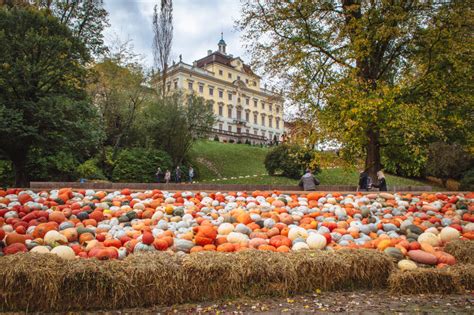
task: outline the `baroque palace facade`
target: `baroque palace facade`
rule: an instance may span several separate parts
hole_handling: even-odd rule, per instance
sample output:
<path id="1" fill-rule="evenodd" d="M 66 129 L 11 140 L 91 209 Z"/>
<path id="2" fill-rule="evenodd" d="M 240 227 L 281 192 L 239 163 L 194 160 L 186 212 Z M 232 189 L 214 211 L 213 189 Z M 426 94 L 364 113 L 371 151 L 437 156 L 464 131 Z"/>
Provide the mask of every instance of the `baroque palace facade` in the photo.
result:
<path id="1" fill-rule="evenodd" d="M 279 94 L 260 87 L 260 77 L 253 72 L 249 66 L 244 63 L 240 57 L 234 57 L 226 52 L 226 44 L 222 37 L 218 44 L 218 50 L 213 52 L 209 50 L 207 56 L 195 61 L 192 65 L 182 62 L 181 57 L 178 63 L 174 63 L 169 69 L 166 81 L 166 88 L 168 92 L 178 89 L 196 94 L 211 102 L 217 121 L 213 128 L 213 136 L 217 135 L 222 142 L 231 140 L 244 142 L 248 140 L 253 144 L 266 143 L 275 139 L 280 141 L 284 132 L 283 113 L 283 97 Z"/>

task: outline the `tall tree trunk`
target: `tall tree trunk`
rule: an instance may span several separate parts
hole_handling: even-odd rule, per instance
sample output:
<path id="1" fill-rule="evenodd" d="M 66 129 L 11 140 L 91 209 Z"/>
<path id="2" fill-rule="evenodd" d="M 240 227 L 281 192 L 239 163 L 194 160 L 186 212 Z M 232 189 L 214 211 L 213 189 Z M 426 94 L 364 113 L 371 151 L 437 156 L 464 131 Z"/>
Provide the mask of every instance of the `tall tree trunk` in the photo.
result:
<path id="1" fill-rule="evenodd" d="M 374 183 L 378 180 L 376 174 L 381 168 L 380 148 L 379 141 L 379 136 L 378 132 L 373 130 L 374 129 L 369 129 L 366 134 L 367 134 L 367 139 L 368 141 L 366 147 L 366 155 L 365 168 Z"/>
<path id="2" fill-rule="evenodd" d="M 19 188 L 24 188 L 29 187 L 28 174 L 27 176 L 26 167 L 26 155 L 22 155 L 24 156 L 18 156 L 13 159 L 12 160 L 14 168 L 15 176 L 15 186 Z"/>
<path id="3" fill-rule="evenodd" d="M 166 90 L 166 84 L 167 72 L 167 68 L 168 68 L 166 63 L 165 63 L 163 68 L 162 75 L 162 96 L 165 97 L 167 91 Z"/>

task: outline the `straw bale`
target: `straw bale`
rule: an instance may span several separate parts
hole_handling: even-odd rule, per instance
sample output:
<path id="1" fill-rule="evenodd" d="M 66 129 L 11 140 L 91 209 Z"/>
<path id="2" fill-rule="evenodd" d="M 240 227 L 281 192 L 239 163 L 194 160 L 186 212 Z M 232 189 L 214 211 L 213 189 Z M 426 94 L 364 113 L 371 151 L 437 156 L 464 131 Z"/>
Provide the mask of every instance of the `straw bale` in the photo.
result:
<path id="1" fill-rule="evenodd" d="M 460 263 L 474 264 L 474 241 L 470 240 L 457 240 L 449 242 L 445 245 L 444 251 L 452 255 L 456 258 L 457 262 Z"/>
<path id="2" fill-rule="evenodd" d="M 449 271 L 459 277 L 461 283 L 463 287 L 467 290 L 474 290 L 474 264 L 456 264 L 456 265 L 449 267 Z"/>
<path id="3" fill-rule="evenodd" d="M 437 269 L 433 268 L 425 269 L 420 268 L 420 269 L 400 271 L 395 272 L 391 274 L 388 281 L 390 289 L 393 293 L 402 294 L 420 294 L 424 293 L 441 294 L 447 294 L 460 293 L 463 289 L 459 277 L 453 273 L 446 269 Z"/>

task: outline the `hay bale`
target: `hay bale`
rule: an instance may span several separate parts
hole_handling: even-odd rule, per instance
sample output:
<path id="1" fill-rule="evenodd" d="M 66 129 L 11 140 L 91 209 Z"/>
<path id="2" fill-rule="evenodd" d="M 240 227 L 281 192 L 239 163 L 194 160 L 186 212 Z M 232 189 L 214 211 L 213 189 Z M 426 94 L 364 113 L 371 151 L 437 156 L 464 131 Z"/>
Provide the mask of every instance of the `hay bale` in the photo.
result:
<path id="1" fill-rule="evenodd" d="M 459 277 L 446 269 L 437 269 L 432 268 L 428 269 L 417 269 L 413 270 L 397 271 L 391 274 L 388 280 L 390 289 L 393 293 L 402 294 L 419 294 L 423 293 L 442 294 L 446 294 L 461 293 L 463 290 Z"/>
<path id="2" fill-rule="evenodd" d="M 64 274 L 64 260 L 56 255 L 50 254 L 20 253 L 21 254 L 10 255 L 0 258 L 0 311 L 12 310 L 35 311 L 47 311 L 59 301 L 61 293 L 60 288 L 60 282 Z"/>
<path id="3" fill-rule="evenodd" d="M 459 277 L 462 286 L 467 290 L 474 290 L 474 264 L 456 264 L 456 265 L 449 267 L 449 271 Z"/>
<path id="4" fill-rule="evenodd" d="M 184 277 L 183 281 L 187 284 L 182 288 L 185 290 L 184 295 L 191 300 L 199 300 L 241 296 L 242 276 L 236 263 L 237 259 L 235 253 L 205 252 L 197 252 L 183 257 L 181 267 Z"/>
<path id="5" fill-rule="evenodd" d="M 336 252 L 344 262 L 349 265 L 349 272 L 345 280 L 338 283 L 337 289 L 343 290 L 352 289 L 363 289 L 383 288 L 387 286 L 387 281 L 390 275 L 395 269 L 395 265 L 392 259 L 387 255 L 382 252 L 366 249 L 343 249 Z"/>
<path id="6" fill-rule="evenodd" d="M 470 240 L 455 240 L 455 241 L 448 242 L 444 248 L 444 251 L 454 256 L 458 263 L 474 264 L 474 241 Z"/>

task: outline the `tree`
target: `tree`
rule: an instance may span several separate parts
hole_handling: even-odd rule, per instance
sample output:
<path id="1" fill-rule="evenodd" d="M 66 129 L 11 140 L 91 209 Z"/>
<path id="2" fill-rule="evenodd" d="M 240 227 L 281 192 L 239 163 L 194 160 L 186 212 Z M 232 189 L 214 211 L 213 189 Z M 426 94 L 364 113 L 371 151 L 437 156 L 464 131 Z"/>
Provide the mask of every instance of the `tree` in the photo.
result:
<path id="1" fill-rule="evenodd" d="M 100 128 L 95 124 L 97 115 L 87 98 L 83 90 L 86 72 L 85 65 L 90 59 L 85 45 L 75 37 L 67 27 L 43 10 L 0 7 L 0 135 L 0 153 L 13 163 L 15 174 L 15 184 L 20 187 L 26 187 L 28 183 L 28 176 L 26 169 L 29 157 L 35 158 L 33 152 L 37 150 L 48 155 L 56 150 L 68 150 L 85 155 L 96 146 L 101 136 Z"/>
<path id="2" fill-rule="evenodd" d="M 215 120 L 209 101 L 205 101 L 204 99 L 193 94 L 187 95 L 183 95 L 178 92 L 173 94 L 159 99 L 145 110 L 145 123 L 143 124 L 146 132 L 152 140 L 154 146 L 167 152 L 171 157 L 174 166 L 180 165 L 184 160 L 192 145 L 196 139 L 204 138 L 208 136 Z"/>
<path id="3" fill-rule="evenodd" d="M 161 0 L 160 12 L 158 13 L 157 5 L 154 6 L 153 25 L 154 38 L 153 41 L 153 51 L 155 67 L 158 69 L 162 83 L 162 94 L 165 95 L 166 91 L 166 78 L 168 67 L 170 60 L 170 55 L 172 46 L 173 32 L 173 25 L 172 21 L 173 17 L 173 7 L 172 0 Z"/>
<path id="4" fill-rule="evenodd" d="M 446 96 L 427 92 L 429 86 L 443 86 L 443 90 L 450 89 L 447 85 L 430 77 L 435 71 L 433 55 L 441 51 L 438 58 L 456 64 L 450 69 L 459 73 L 453 77 L 458 81 L 467 70 L 473 68 L 468 62 L 472 57 L 472 42 L 469 38 L 472 27 L 472 6 L 463 1 L 430 2 L 426 1 L 371 1 L 365 0 L 315 1 L 249 1 L 243 7 L 243 15 L 240 25 L 257 65 L 271 75 L 280 75 L 288 84 L 290 97 L 294 102 L 303 104 L 317 114 L 321 128 L 327 136 L 342 143 L 345 156 L 365 156 L 365 166 L 375 181 L 376 171 L 382 167 L 382 154 L 405 145 L 404 154 L 409 154 L 421 165 L 426 158 L 426 145 L 434 138 L 442 137 L 446 131 L 439 127 L 437 123 L 443 113 L 449 117 L 448 104 L 459 105 L 460 94 L 455 90 L 451 90 L 449 103 Z M 446 43 L 452 41 L 462 47 L 467 56 L 454 61 L 458 52 L 447 51 Z M 472 80 L 462 85 L 472 87 Z M 424 78 L 417 82 L 413 78 Z M 419 172 L 419 166 L 412 174 Z"/>
<path id="5" fill-rule="evenodd" d="M 103 31 L 109 24 L 107 18 L 108 14 L 104 7 L 104 0 L 12 0 L 5 0 L 5 4 L 11 6 L 32 6 L 38 9 L 45 9 L 53 15 L 58 18 L 61 23 L 68 26 L 72 31 L 74 35 L 81 39 L 91 52 L 98 55 L 104 52 L 105 48 L 104 46 Z"/>

